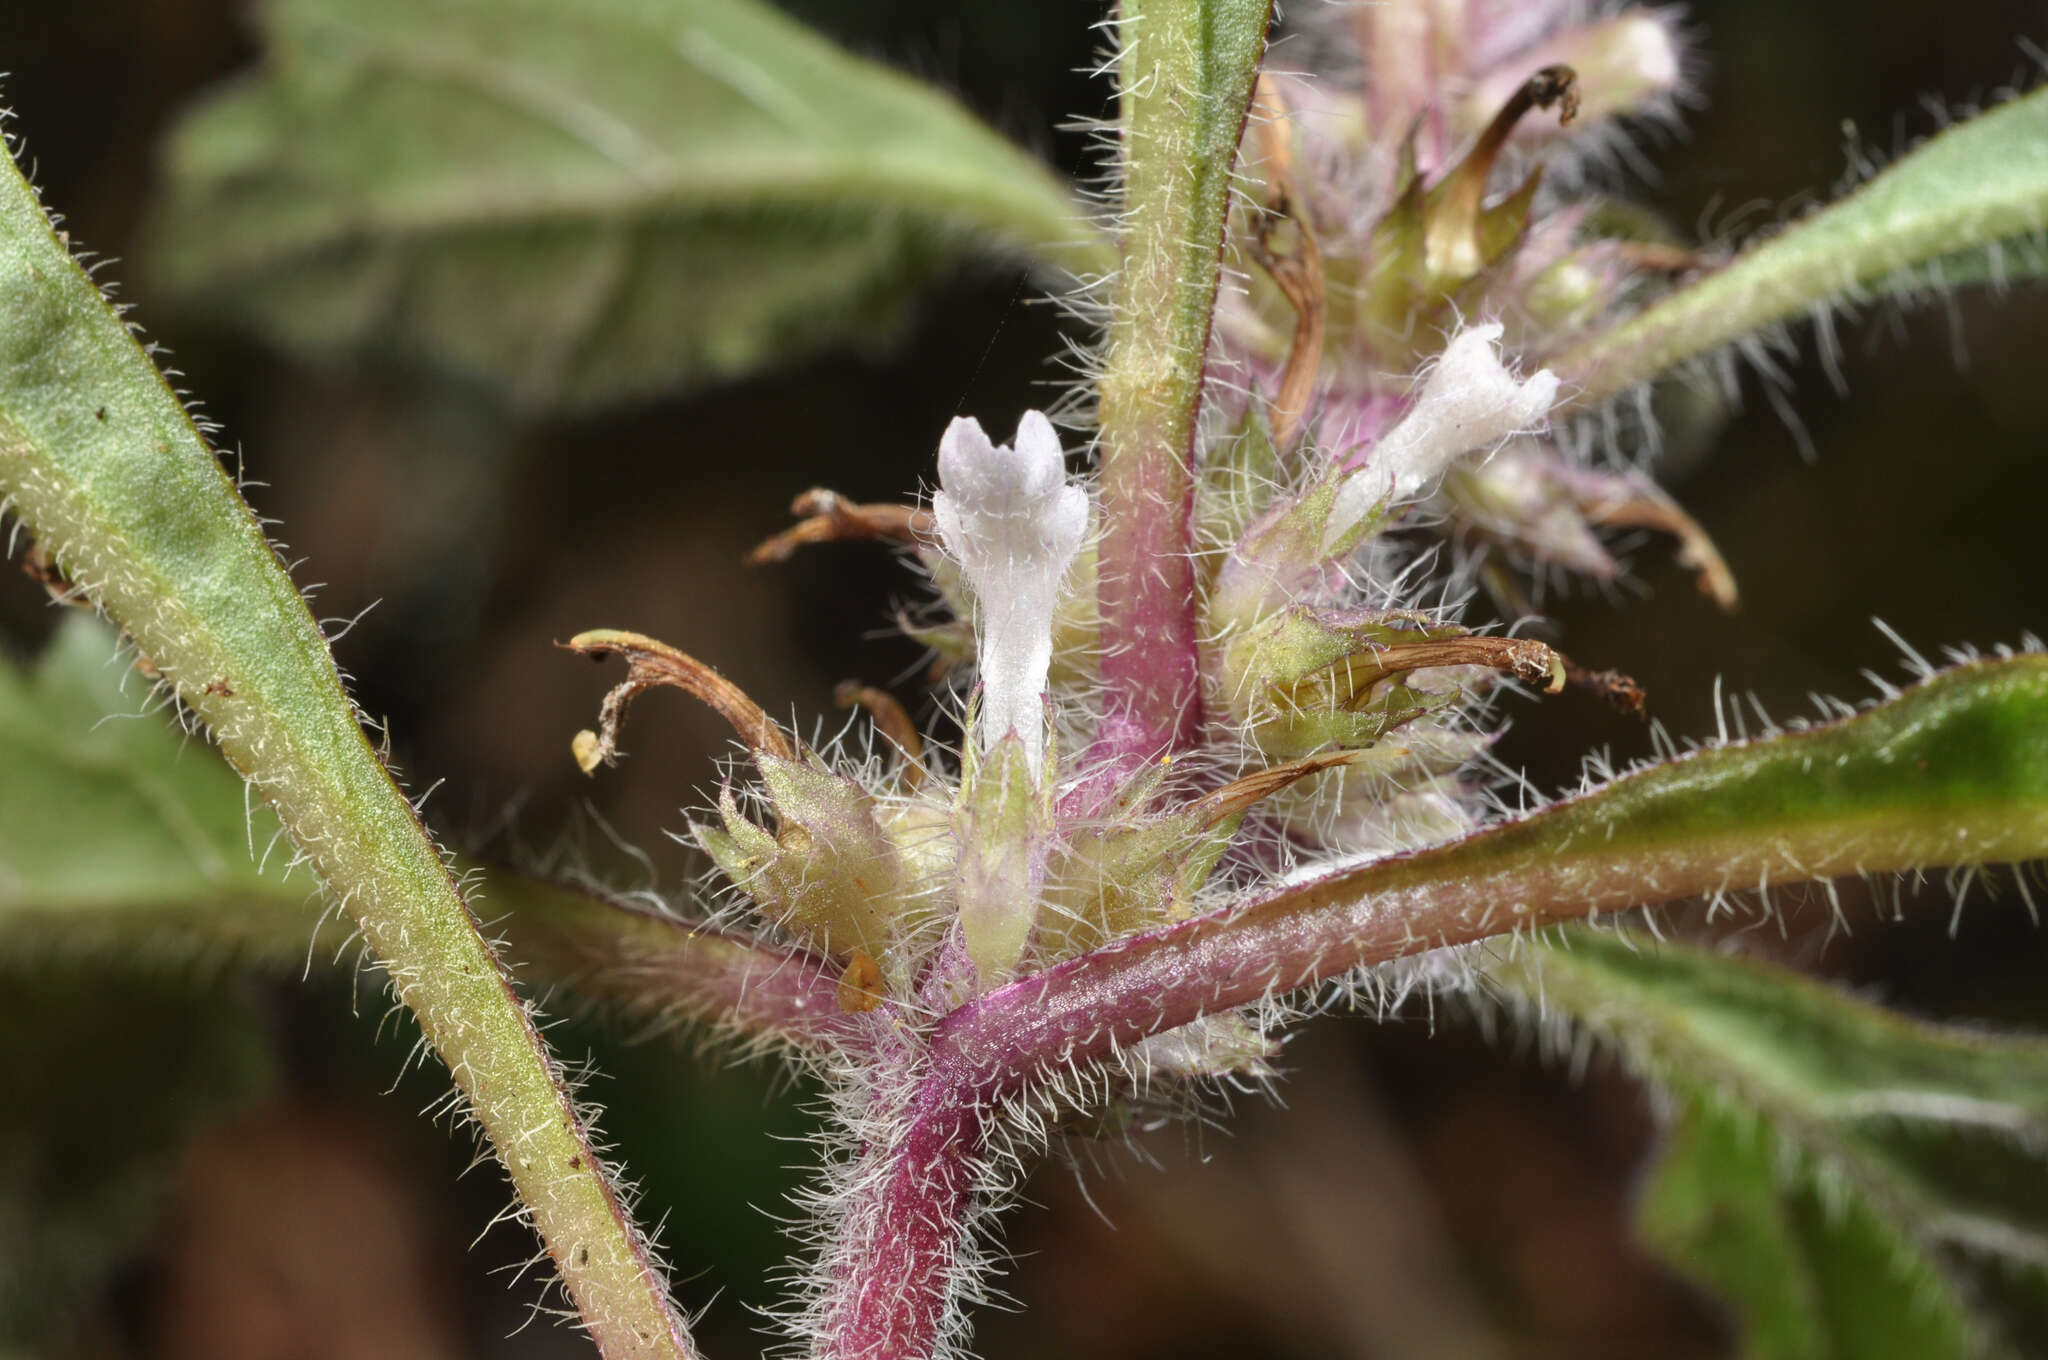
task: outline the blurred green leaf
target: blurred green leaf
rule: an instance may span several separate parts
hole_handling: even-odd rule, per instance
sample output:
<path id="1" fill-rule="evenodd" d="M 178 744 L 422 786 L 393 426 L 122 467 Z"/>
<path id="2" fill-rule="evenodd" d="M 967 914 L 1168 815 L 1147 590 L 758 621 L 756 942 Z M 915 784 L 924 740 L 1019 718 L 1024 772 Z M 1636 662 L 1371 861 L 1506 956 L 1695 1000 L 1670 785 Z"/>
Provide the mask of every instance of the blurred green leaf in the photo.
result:
<path id="1" fill-rule="evenodd" d="M 841 50 L 755 0 L 273 0 L 263 8 L 267 61 L 194 112 L 172 138 L 155 262 L 165 283 L 289 345 L 321 352 L 373 345 L 496 382 L 526 409 L 595 406 L 746 371 L 839 339 L 876 336 L 897 322 L 913 289 L 968 250 L 994 250 L 1073 270 L 1105 270 L 1115 258 L 1059 178 L 937 91 Z"/>
<path id="2" fill-rule="evenodd" d="M 1643 381 L 1779 322 L 1876 293 L 1907 293 L 2038 272 L 2044 259 L 2037 237 L 2048 228 L 2048 87 L 2019 96 L 1941 132 L 1841 200 L 1797 221 L 1740 253 L 1734 260 L 1546 363 L 1564 378 L 1573 408 L 1592 407 Z"/>
<path id="3" fill-rule="evenodd" d="M 268 957 L 300 956 L 310 941 L 316 883 L 304 872 L 287 881 L 281 871 L 293 851 L 281 842 L 264 872 L 262 857 L 280 831 L 275 813 L 256 799 L 245 809 L 244 784 L 204 740 L 185 737 L 163 714 L 143 711 L 160 697 L 115 648 L 111 629 L 85 612 L 70 611 L 33 669 L 0 666 L 0 876 L 0 953 L 131 953 L 218 954 L 241 948 Z"/>
<path id="4" fill-rule="evenodd" d="M 1573 927 L 1560 945 L 1526 950 L 1497 974 L 1504 984 L 1618 1049 L 1672 1099 L 1670 1132 L 1643 1195 L 1639 1223 L 1646 1240 L 1683 1272 L 1733 1304 L 1744 1320 L 1745 1354 L 1765 1360 L 2041 1354 L 2048 1322 L 2048 1040 L 1988 1034 L 1911 1020 L 1776 966 L 1673 943 L 1637 947 L 1611 934 Z"/>

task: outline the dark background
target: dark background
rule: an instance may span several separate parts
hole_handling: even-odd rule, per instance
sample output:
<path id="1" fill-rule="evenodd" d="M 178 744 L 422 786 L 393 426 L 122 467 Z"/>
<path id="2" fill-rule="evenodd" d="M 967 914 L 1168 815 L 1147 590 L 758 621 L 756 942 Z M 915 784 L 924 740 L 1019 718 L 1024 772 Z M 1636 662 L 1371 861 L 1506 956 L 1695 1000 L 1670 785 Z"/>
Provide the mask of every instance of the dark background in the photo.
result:
<path id="1" fill-rule="evenodd" d="M 914 698 L 917 650 L 886 635 L 887 604 L 916 586 L 881 550 L 824 548 L 770 571 L 741 566 L 744 548 L 785 523 L 788 497 L 817 482 L 863 498 L 898 498 L 927 478 L 938 431 L 956 413 L 1002 430 L 1048 395 L 1058 319 L 1003 268 L 971 269 L 931 295 L 900 345 L 882 355 L 837 355 L 746 383 L 593 421 L 523 426 L 421 374 L 316 370 L 181 319 L 135 265 L 112 270 L 264 486 L 251 495 L 324 587 L 317 612 L 343 617 L 381 601 L 336 648 L 416 786 L 447 780 L 428 809 L 439 830 L 470 849 L 573 853 L 673 892 L 697 866 L 665 835 L 712 780 L 724 732 L 684 702 L 647 704 L 631 732 L 631 758 L 593 784 L 572 769 L 567 738 L 590 720 L 606 678 L 548 645 L 588 626 L 633 627 L 711 659 L 774 712 L 833 722 L 832 683 L 853 675 Z M 992 1356 L 1718 1355 L 1729 1339 L 1713 1308 L 1644 1259 L 1626 1237 L 1630 1187 L 1655 1128 L 1640 1089 L 1605 1067 L 1574 1080 L 1525 1049 L 1419 1013 L 1385 1024 L 1324 1020 L 1289 1049 L 1284 1111 L 1247 1101 L 1227 1135 L 1179 1130 L 1147 1144 L 1165 1173 L 1103 1148 L 1084 1181 L 1051 1164 L 1009 1221 L 1017 1315 L 983 1314 L 977 1348 Z M 64 1055 L 11 1115 L 74 1142 L 85 1166 L 123 1118 L 123 1072 L 206 1058 L 194 1027 L 226 1018 L 275 1078 L 140 1150 L 126 1201 L 149 1227 L 108 1284 L 53 1302 L 57 1355 L 576 1355 L 584 1343 L 541 1322 L 510 1336 L 532 1291 L 493 1273 L 531 1245 L 504 1227 L 464 1250 L 506 1196 L 490 1168 L 456 1179 L 471 1147 L 413 1117 L 445 1087 L 437 1071 L 391 1084 L 412 1037 L 369 988 L 231 978 L 130 978 L 116 971 L 12 979 L 12 1020 Z M 1634 673 L 1673 732 L 1711 734 L 1713 678 L 1789 717 L 1815 692 L 1864 698 L 1863 669 L 1901 674 L 1877 615 L 1923 650 L 2048 633 L 2041 529 L 2048 500 L 2048 293 L 2029 289 L 1849 332 L 1846 398 L 1806 361 L 1794 405 L 1817 459 L 1758 398 L 1668 482 L 1719 542 L 1746 590 L 1741 612 L 1720 616 L 1652 544 L 1631 587 L 1552 603 L 1574 656 Z M 2043 4 L 1732 0 L 1690 6 L 1708 57 L 1705 98 L 1641 195 L 1681 224 L 1722 221 L 1746 203 L 1780 206 L 1839 178 L 1845 119 L 1880 149 L 1930 129 L 1923 95 L 1964 103 L 2027 67 L 2015 35 L 2048 38 Z M 703 1063 L 680 1044 L 569 1024 L 555 1042 L 604 1071 L 591 1090 L 645 1196 L 713 1357 L 747 1355 L 784 1246 L 769 1218 L 807 1160 L 801 1097 L 766 1073 Z M 158 138 L 193 94 L 251 61 L 251 38 L 232 3 L 13 2 L 0 9 L 0 68 L 42 187 L 80 243 L 139 261 Z M 1004 130 L 1073 169 L 1082 145 L 1053 127 L 1107 95 L 1084 75 L 1100 4 L 807 3 L 791 6 L 849 44 L 945 84 Z M 1950 905 L 1937 883 L 1910 900 L 1908 918 L 1820 946 L 1823 911 L 1797 915 L 1778 949 L 1914 1012 L 2040 1023 L 2047 943 L 2010 901 L 1975 901 L 1949 940 Z M 1571 697 L 1516 709 L 1504 753 L 1547 791 L 1572 783 L 1583 751 L 1648 755 L 1642 727 Z M 52 624 L 40 588 L 0 577 L 0 638 L 26 656 Z M 292 1281 L 284 1344 L 267 1345 L 260 1278 Z M 644 869 L 614 848 L 590 810 L 647 855 Z"/>

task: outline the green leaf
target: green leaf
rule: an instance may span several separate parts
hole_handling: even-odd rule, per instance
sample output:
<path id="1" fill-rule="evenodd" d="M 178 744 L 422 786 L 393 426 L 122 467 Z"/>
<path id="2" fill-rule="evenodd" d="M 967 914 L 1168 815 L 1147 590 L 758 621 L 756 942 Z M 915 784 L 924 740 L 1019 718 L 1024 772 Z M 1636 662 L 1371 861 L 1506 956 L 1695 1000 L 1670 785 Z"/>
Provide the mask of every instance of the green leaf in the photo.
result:
<path id="1" fill-rule="evenodd" d="M 1638 948 L 1610 934 L 1574 927 L 1561 945 L 1530 948 L 1499 970 L 1498 981 L 1609 1042 L 1672 1097 L 1672 1123 L 1639 1207 L 1644 1239 L 1682 1271 L 1730 1302 L 1743 1317 L 1745 1354 L 1763 1360 L 1898 1360 L 2039 1350 L 2048 1324 L 2048 1042 L 1913 1021 L 1776 966 L 1673 943 Z"/>
<path id="2" fill-rule="evenodd" d="M 290 346 L 322 352 L 373 345 L 494 382 L 527 408 L 592 407 L 745 371 L 842 338 L 872 337 L 895 324 L 914 288 L 967 251 L 992 250 L 1078 271 L 1103 271 L 1115 262 L 1062 181 L 939 92 L 837 48 L 756 0 L 272 0 L 263 9 L 266 63 L 193 113 L 171 141 L 156 264 L 166 283 Z"/>
<path id="3" fill-rule="evenodd" d="M 1623 775 L 1601 787 L 1449 842 L 1287 879 L 1268 893 L 1080 956 L 977 1000 L 966 1019 L 951 1022 L 951 1042 L 970 1046 L 1012 1024 L 1030 1032 L 1033 1059 L 1057 1063 L 1107 1055 L 1121 1042 L 1180 1027 L 1198 1018 L 1423 952 L 1662 902 L 1847 876 L 2048 858 L 2048 655 L 2027 654 L 1961 664 L 1869 710 L 1812 728 L 1708 748 Z"/>
<path id="4" fill-rule="evenodd" d="M 0 663 L 0 853 L 0 954 L 17 958 L 22 953 L 217 954 L 237 948 L 280 959 L 302 956 L 311 941 L 318 886 L 307 873 L 286 881 L 281 869 L 293 853 L 289 844 L 274 849 L 264 873 L 260 859 L 282 830 L 270 807 L 254 800 L 245 813 L 244 784 L 207 746 L 184 737 L 158 714 L 145 712 L 155 692 L 114 650 L 111 631 L 86 613 L 71 612 L 32 672 Z"/>
<path id="5" fill-rule="evenodd" d="M 54 232 L 32 190 L 11 161 L 0 167 L 0 503 L 19 516 L 66 579 L 115 618 L 279 817 L 337 903 L 346 909 L 454 1078 L 509 1173 L 601 1352 L 682 1358 L 694 1353 L 665 1289 L 594 1150 L 586 1117 L 569 1096 L 531 1014 L 478 929 L 447 865 L 365 737 L 320 630 L 250 510 L 150 358 Z"/>
<path id="6" fill-rule="evenodd" d="M 1688 897 L 1858 874 L 2048 857 L 2048 655 L 2025 654 L 1956 666 L 1878 706 L 1832 723 L 1704 749 L 1628 773 L 1600 787 L 1446 844 L 1373 860 L 1302 881 L 1230 917 L 1238 930 L 1275 926 L 1334 909 L 1356 911 L 1370 934 L 1352 941 L 1373 962 L 1435 944 L 1459 943 L 1525 927 Z"/>
<path id="7" fill-rule="evenodd" d="M 1801 219 L 1740 254 L 1733 262 L 1545 363 L 1563 379 L 1574 409 L 1593 407 L 1632 386 L 1765 327 L 1875 292 L 1912 292 L 1938 278 L 1953 286 L 1993 275 L 1993 251 L 2020 273 L 2037 271 L 2042 253 L 2034 237 L 2048 227 L 2048 87 L 2017 97 L 1938 134 L 1842 200 Z"/>

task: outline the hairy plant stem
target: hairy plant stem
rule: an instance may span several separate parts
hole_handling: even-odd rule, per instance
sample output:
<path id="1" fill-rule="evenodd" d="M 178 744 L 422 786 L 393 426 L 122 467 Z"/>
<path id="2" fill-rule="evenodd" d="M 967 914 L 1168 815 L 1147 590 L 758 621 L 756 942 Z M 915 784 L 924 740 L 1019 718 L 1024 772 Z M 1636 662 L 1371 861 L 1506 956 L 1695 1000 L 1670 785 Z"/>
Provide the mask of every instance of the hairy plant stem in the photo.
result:
<path id="1" fill-rule="evenodd" d="M 1094 756 L 1106 769 L 1192 746 L 1201 724 L 1192 528 L 1195 444 L 1234 166 L 1271 17 L 1271 0 L 1122 0 L 1117 27 L 1123 196 L 1120 223 L 1121 263 L 1099 388 L 1098 581 L 1106 700 Z M 899 1131 L 864 1148 L 828 1254 L 829 1290 L 815 1354 L 828 1360 L 917 1360 L 934 1352 L 955 1302 L 960 1249 L 985 1139 L 986 1076 L 948 1060 L 934 1064 L 922 1038 L 905 1034 L 896 1053 L 875 1053 L 871 1089 L 880 1103 L 906 1099 L 904 1108 L 875 1111 L 874 1125 Z"/>
<path id="2" fill-rule="evenodd" d="M 777 946 L 740 934 L 592 896 L 557 884 L 494 874 L 485 880 L 484 909 L 510 909 L 510 915 L 491 922 L 509 959 L 537 982 L 561 986 L 605 1010 L 656 1026 L 692 1023 L 748 1047 L 814 1053 L 861 1050 L 867 1041 L 837 1001 L 841 966 L 795 947 Z"/>
<path id="3" fill-rule="evenodd" d="M 955 1062 L 934 1063 L 924 1039 L 897 1032 L 870 1074 L 873 1108 L 868 1117 L 894 1134 L 859 1150 L 851 1200 L 843 1208 L 829 1256 L 830 1286 L 814 1354 L 821 1360 L 922 1360 L 935 1352 L 956 1302 L 960 1252 L 988 1132 L 981 1075 Z"/>
<path id="4" fill-rule="evenodd" d="M 0 175 L 0 509 L 13 508 L 69 581 L 121 623 L 160 676 L 215 734 L 228 758 L 277 810 L 292 840 L 355 923 L 453 1077 L 502 1162 L 604 1356 L 682 1358 L 696 1354 L 660 1276 L 595 1151 L 595 1144 L 525 1004 L 479 930 L 444 860 L 365 737 L 320 631 L 250 511 L 169 386 L 53 230 L 29 186 L 10 161 Z"/>
<path id="5" fill-rule="evenodd" d="M 1634 773 L 1597 790 L 1444 845 L 1340 868 L 1163 929 L 1123 940 L 977 998 L 940 1021 L 931 1038 L 933 1068 L 963 1073 L 963 1086 L 992 1101 L 1066 1067 L 1105 1059 L 1127 1045 L 1211 1015 L 1414 954 L 1618 910 L 1718 893 L 1941 865 L 2009 862 L 2048 856 L 2048 656 L 2030 655 L 1957 668 L 1874 710 L 1807 731 L 1704 751 Z"/>
<path id="6" fill-rule="evenodd" d="M 1191 529 L 1194 451 L 1235 156 L 1244 128 L 1270 15 L 1270 0 L 1122 0 L 1117 30 L 1123 193 L 1120 226 L 1121 263 L 1099 388 L 1099 581 L 1106 702 L 1098 746 L 1105 757 L 1149 758 L 1191 745 L 1201 721 Z"/>
<path id="7" fill-rule="evenodd" d="M 925 1030 L 891 1020 L 867 1062 L 870 1141 L 860 1149 L 828 1258 L 828 1295 L 816 1354 L 826 1360 L 929 1356 L 949 1325 L 977 1183 L 1000 1104 L 1146 1039 L 1200 1019 L 1418 953 L 1619 910 L 1709 894 L 1948 864 L 2014 861 L 2048 855 L 2048 656 L 2030 655 L 1949 670 L 1881 707 L 1820 727 L 1712 749 L 1638 771 L 1591 792 L 1441 846 L 1339 868 L 1157 931 L 1130 937 L 972 999 Z"/>

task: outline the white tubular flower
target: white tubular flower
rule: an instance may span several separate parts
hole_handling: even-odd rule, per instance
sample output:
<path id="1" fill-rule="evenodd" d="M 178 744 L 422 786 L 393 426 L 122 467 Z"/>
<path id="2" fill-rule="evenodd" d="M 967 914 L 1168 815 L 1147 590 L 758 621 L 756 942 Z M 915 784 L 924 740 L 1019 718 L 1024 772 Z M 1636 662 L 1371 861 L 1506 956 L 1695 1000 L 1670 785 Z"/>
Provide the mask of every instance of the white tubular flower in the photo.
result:
<path id="1" fill-rule="evenodd" d="M 1034 779 L 1042 769 L 1044 740 L 1043 698 L 1051 656 L 1052 621 L 1062 579 L 1079 550 L 1089 521 L 1086 491 L 1067 480 L 1061 442 L 1046 416 L 1036 410 L 1024 413 L 1015 436 L 1015 448 L 994 445 L 974 418 L 955 418 L 944 433 L 939 450 L 940 489 L 932 506 L 946 552 L 960 565 L 978 604 L 977 640 L 982 691 L 978 737 L 985 752 L 1013 731 L 1021 738 Z"/>
<path id="2" fill-rule="evenodd" d="M 1498 323 L 1467 327 L 1450 340 L 1405 418 L 1376 443 L 1367 465 L 1351 476 L 1338 491 L 1323 538 L 1329 549 L 1379 505 L 1412 499 L 1460 456 L 1478 449 L 1493 449 L 1512 435 L 1538 424 L 1555 402 L 1560 380 L 1546 369 L 1519 383 L 1502 363 L 1496 346 L 1503 329 Z"/>

